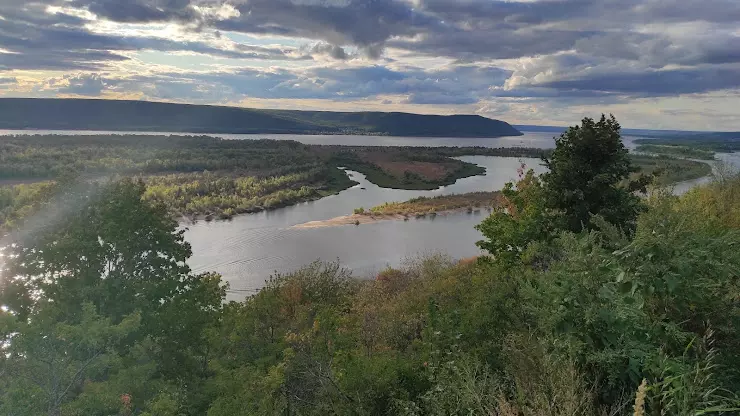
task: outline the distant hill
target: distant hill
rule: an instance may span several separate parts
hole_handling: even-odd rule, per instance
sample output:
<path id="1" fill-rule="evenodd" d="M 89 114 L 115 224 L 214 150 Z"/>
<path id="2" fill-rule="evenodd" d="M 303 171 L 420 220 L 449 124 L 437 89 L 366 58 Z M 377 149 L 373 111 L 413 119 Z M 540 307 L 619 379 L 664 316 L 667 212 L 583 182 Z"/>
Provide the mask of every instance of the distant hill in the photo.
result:
<path id="1" fill-rule="evenodd" d="M 133 101 L 70 99 L 26 99 L 8 98 L 0 100 L 0 129 L 96 130 L 119 131 L 146 131 L 204 133 L 265 134 L 354 134 L 435 137 L 494 137 L 523 135 L 518 130 L 505 122 L 474 115 L 454 115 L 448 116 L 374 112 L 336 112 L 252 109 L 246 108 Z"/>

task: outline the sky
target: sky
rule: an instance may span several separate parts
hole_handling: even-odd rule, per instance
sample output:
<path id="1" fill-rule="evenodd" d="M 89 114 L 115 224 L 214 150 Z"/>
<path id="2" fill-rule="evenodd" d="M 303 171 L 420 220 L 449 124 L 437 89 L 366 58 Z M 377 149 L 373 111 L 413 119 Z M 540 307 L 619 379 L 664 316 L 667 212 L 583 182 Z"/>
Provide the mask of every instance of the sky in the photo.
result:
<path id="1" fill-rule="evenodd" d="M 597 117 L 602 113 L 613 113 L 624 127 L 696 130 L 740 130 L 740 0 L 153 0 L 0 0 L 0 97 L 59 97 L 128 99 L 269 108 L 352 111 L 398 111 L 435 114 L 477 114 L 517 124 L 574 125 L 583 117 Z"/>

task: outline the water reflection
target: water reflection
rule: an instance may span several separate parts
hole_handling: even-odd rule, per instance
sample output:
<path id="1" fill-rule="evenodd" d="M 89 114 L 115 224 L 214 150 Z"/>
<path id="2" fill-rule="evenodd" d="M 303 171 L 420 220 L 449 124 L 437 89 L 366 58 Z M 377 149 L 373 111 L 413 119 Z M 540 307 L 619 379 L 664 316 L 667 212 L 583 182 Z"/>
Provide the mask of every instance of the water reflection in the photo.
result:
<path id="1" fill-rule="evenodd" d="M 235 290 L 254 290 L 260 288 L 267 277 L 274 271 L 289 272 L 318 259 L 329 260 L 340 259 L 343 265 L 352 269 L 359 276 L 369 276 L 388 265 L 398 265 L 404 258 L 430 252 L 444 252 L 456 258 L 479 254 L 475 244 L 481 237 L 474 227 L 484 218 L 485 212 L 474 214 L 463 213 L 440 216 L 435 219 L 412 219 L 408 222 L 390 221 L 368 224 L 315 229 L 292 229 L 291 226 L 310 221 L 327 219 L 351 213 L 353 209 L 361 206 L 368 208 L 389 201 L 403 201 L 415 197 L 500 189 L 508 182 L 516 179 L 516 170 L 522 161 L 539 173 L 545 171 L 538 159 L 501 158 L 474 156 L 460 159 L 488 168 L 486 175 L 463 179 L 452 185 L 431 191 L 418 191 L 383 189 L 371 183 L 361 174 L 349 171 L 349 175 L 360 184 L 337 195 L 319 200 L 273 211 L 237 217 L 229 222 L 198 223 L 189 227 L 186 237 L 193 247 L 194 255 L 189 263 L 197 272 L 214 271 L 221 273 Z"/>

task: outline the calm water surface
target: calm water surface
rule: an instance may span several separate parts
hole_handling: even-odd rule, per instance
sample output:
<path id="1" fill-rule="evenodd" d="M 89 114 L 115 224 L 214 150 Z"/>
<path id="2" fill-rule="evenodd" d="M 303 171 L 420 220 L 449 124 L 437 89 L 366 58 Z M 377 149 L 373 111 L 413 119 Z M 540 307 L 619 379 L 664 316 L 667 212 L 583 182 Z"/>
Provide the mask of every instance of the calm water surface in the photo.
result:
<path id="1" fill-rule="evenodd" d="M 386 202 L 403 201 L 416 197 L 501 189 L 505 183 L 516 179 L 516 171 L 522 161 L 539 173 L 545 172 L 538 159 L 526 159 L 471 156 L 460 159 L 486 167 L 486 175 L 463 179 L 452 185 L 431 191 L 396 190 L 380 188 L 367 181 L 361 173 L 346 171 L 350 176 L 360 184 L 339 194 L 316 201 L 262 213 L 239 216 L 228 222 L 201 222 L 189 225 L 185 235 L 194 249 L 190 264 L 196 272 L 216 271 L 231 284 L 230 298 L 238 299 L 259 289 L 272 273 L 293 271 L 315 260 L 336 260 L 359 276 L 371 276 L 389 265 L 398 265 L 406 258 L 440 251 L 457 258 L 480 254 L 475 244 L 482 236 L 473 228 L 485 218 L 486 210 L 476 214 L 460 213 L 408 221 L 387 221 L 370 224 L 310 229 L 293 229 L 293 225 L 350 214 L 357 207 L 369 208 Z M 499 138 L 426 138 L 377 136 L 295 135 L 213 135 L 234 140 L 266 138 L 298 141 L 308 144 L 402 146 L 465 146 L 554 148 L 554 133 L 524 132 L 524 136 Z M 56 131 L 16 131 L 0 130 L 0 134 L 66 134 L 71 135 L 120 134 L 170 134 L 153 132 Z M 694 186 L 707 182 L 707 178 L 676 184 L 675 193 L 682 193 Z M 740 153 L 718 155 L 724 160 L 740 168 Z M 634 149 L 634 138 L 628 136 L 623 138 L 627 147 Z"/>
<path id="2" fill-rule="evenodd" d="M 463 179 L 452 185 L 432 191 L 416 191 L 385 189 L 368 182 L 362 174 L 351 171 L 347 172 L 359 185 L 333 196 L 316 201 L 263 213 L 239 216 L 228 222 L 200 222 L 187 228 L 186 238 L 192 244 L 194 254 L 189 263 L 196 272 L 216 271 L 222 274 L 235 290 L 249 292 L 260 288 L 268 276 L 274 272 L 289 272 L 315 260 L 337 260 L 360 276 L 370 276 L 388 265 L 398 265 L 405 258 L 427 253 L 442 252 L 456 258 L 480 254 L 474 243 L 482 237 L 473 227 L 485 217 L 486 211 L 475 214 L 462 213 L 439 216 L 434 219 L 412 219 L 408 221 L 386 221 L 370 224 L 308 229 L 295 229 L 291 226 L 311 221 L 328 219 L 352 213 L 354 208 L 375 206 L 388 201 L 401 201 L 420 196 L 433 196 L 482 190 L 499 190 L 508 182 L 516 179 L 516 170 L 522 161 L 539 173 L 544 171 L 538 159 L 525 159 L 472 156 L 459 158 L 486 167 L 486 175 Z"/>

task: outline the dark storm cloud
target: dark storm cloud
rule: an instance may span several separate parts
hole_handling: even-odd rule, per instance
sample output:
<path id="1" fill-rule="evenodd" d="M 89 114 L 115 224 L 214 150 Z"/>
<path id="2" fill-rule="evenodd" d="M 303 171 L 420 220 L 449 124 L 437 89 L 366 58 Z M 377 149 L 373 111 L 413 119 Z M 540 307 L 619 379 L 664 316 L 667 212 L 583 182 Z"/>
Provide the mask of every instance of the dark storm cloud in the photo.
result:
<path id="1" fill-rule="evenodd" d="M 668 22 L 676 22 L 699 21 L 714 23 L 728 23 L 736 25 L 740 20 L 740 2 L 733 0 L 713 0 L 709 1 L 695 0 L 653 0 L 640 2 L 640 6 L 636 13 L 640 18 L 642 22 L 653 22 L 657 21 Z"/>
<path id="2" fill-rule="evenodd" d="M 177 73 L 161 74 L 155 77 L 135 77 L 108 83 L 119 89 L 130 91 L 145 91 L 153 98 L 168 98 L 161 95 L 162 91 L 170 92 L 176 90 L 184 97 L 210 97 L 219 95 L 233 101 L 247 97 L 270 99 L 328 99 L 343 101 L 372 98 L 384 95 L 406 95 L 405 102 L 416 104 L 472 104 L 483 98 L 492 97 L 491 88 L 502 85 L 511 72 L 497 68 L 485 68 L 466 66 L 436 71 L 425 71 L 420 68 L 406 68 L 402 70 L 394 70 L 380 66 L 338 69 L 332 68 L 318 68 L 296 72 L 285 70 L 261 71 L 250 69 L 233 72 L 195 73 Z"/>
<path id="3" fill-rule="evenodd" d="M 17 78 L 13 77 L 0 77 L 0 85 L 14 84 L 17 83 Z"/>
<path id="4" fill-rule="evenodd" d="M 430 55 L 440 55 L 452 57 L 464 60 L 499 59 L 509 59 L 537 55 L 548 54 L 572 49 L 579 39 L 597 34 L 592 31 L 585 32 L 557 30 L 530 30 L 520 33 L 509 30 L 489 30 L 471 31 L 455 29 L 445 32 L 425 34 L 420 40 L 398 40 L 389 42 L 389 46 L 411 50 Z"/>
<path id="5" fill-rule="evenodd" d="M 324 55 L 328 56 L 334 59 L 341 60 L 346 60 L 350 58 L 350 56 L 345 50 L 345 49 L 339 46 L 330 44 L 323 42 L 319 42 L 314 45 L 309 49 L 309 53 L 313 54 Z"/>
<path id="6" fill-rule="evenodd" d="M 237 44 L 231 49 L 221 48 L 205 42 L 189 41 L 179 41 L 150 37 L 124 36 L 92 33 L 83 26 L 89 21 L 81 18 L 60 13 L 52 14 L 45 12 L 45 4 L 31 2 L 24 7 L 18 3 L 0 3 L 0 14 L 4 19 L 0 21 L 0 47 L 12 53 L 4 54 L 0 60 L 0 69 L 93 70 L 103 68 L 107 63 L 128 60 L 121 52 L 147 50 L 170 52 L 192 52 L 228 58 L 243 59 L 267 59 L 274 60 L 297 59 L 311 59 L 311 56 L 292 56 L 289 50 Z"/>
<path id="7" fill-rule="evenodd" d="M 694 68 L 692 69 L 683 69 L 624 73 L 616 72 L 600 74 L 591 76 L 586 75 L 574 80 L 561 80 L 543 83 L 539 85 L 549 88 L 612 93 L 622 93 L 637 96 L 665 96 L 683 94 L 700 93 L 718 90 L 740 88 L 740 70 L 736 69 L 712 68 Z"/>
<path id="8" fill-rule="evenodd" d="M 100 17 L 119 22 L 137 23 L 141 23 L 172 20 L 185 21 L 193 21 L 197 19 L 197 15 L 191 5 L 189 0 L 75 0 L 71 3 L 74 7 L 83 8 L 95 14 Z"/>
<path id="9" fill-rule="evenodd" d="M 414 34 L 425 28 L 431 28 L 441 25 L 436 17 L 415 11 L 411 4 L 402 0 L 252 0 L 234 2 L 235 7 L 240 13 L 240 17 L 216 23 L 217 28 L 252 33 L 270 33 L 282 35 L 290 35 L 323 40 L 333 44 L 351 44 L 366 47 L 380 45 L 393 36 Z"/>
<path id="10" fill-rule="evenodd" d="M 66 76 L 62 78 L 68 82 L 68 86 L 59 89 L 59 92 L 88 96 L 99 96 L 106 87 L 104 80 L 100 74 L 80 74 L 78 75 Z"/>
<path id="11" fill-rule="evenodd" d="M 101 69 L 103 66 L 102 62 L 110 62 L 123 61 L 129 59 L 123 56 L 105 51 L 41 51 L 33 53 L 13 54 L 3 54 L 0 58 L 0 70 L 9 70 L 13 69 L 20 70 L 76 70 L 93 71 Z"/>

